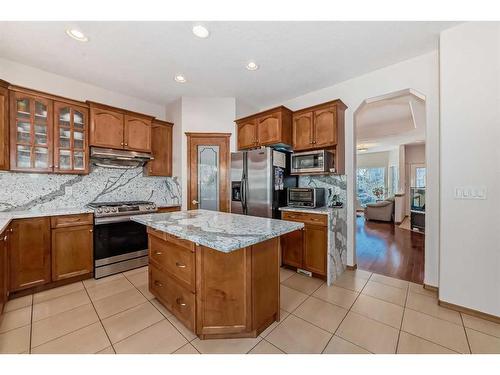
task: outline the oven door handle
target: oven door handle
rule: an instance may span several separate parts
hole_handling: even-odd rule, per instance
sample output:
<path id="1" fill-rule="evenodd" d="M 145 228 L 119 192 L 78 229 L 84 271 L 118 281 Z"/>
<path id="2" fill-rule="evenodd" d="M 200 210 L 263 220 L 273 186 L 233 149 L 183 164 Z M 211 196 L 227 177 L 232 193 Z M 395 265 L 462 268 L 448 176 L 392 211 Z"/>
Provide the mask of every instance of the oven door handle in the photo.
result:
<path id="1" fill-rule="evenodd" d="M 96 218 L 94 220 L 94 225 L 101 225 L 110 223 L 114 223 L 131 221 L 132 216 L 128 215 L 123 215 L 125 216 L 106 217 Z"/>

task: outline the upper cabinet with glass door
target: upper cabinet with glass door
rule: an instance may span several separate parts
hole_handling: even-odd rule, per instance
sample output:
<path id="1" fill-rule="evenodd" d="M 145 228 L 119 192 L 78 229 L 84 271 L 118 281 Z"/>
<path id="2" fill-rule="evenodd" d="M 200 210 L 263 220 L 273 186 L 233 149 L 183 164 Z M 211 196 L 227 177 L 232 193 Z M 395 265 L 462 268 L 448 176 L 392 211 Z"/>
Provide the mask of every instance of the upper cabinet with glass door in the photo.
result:
<path id="1" fill-rule="evenodd" d="M 11 127 L 10 136 L 10 169 L 17 171 L 51 172 L 53 169 L 52 159 L 53 153 L 52 130 L 52 108 L 53 104 L 52 100 L 42 97 L 27 94 L 20 92 L 12 91 L 10 109 L 11 119 L 10 123 Z"/>
<path id="2" fill-rule="evenodd" d="M 62 102 L 54 102 L 54 172 L 65 173 L 86 174 L 89 170 L 89 166 L 87 154 L 88 144 L 88 109 L 86 108 Z"/>

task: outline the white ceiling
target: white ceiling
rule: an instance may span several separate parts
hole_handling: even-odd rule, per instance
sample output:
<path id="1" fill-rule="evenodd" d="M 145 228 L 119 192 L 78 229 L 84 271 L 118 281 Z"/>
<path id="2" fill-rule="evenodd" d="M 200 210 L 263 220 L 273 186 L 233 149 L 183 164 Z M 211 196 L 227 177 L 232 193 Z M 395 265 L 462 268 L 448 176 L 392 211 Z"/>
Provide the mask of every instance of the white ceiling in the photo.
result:
<path id="1" fill-rule="evenodd" d="M 415 95 L 410 89 L 403 92 L 380 98 L 373 98 L 360 109 L 356 116 L 356 140 L 357 148 L 367 148 L 366 153 L 386 151 L 396 148 L 400 145 L 419 143 L 425 142 L 425 100 L 420 97 Z"/>
<path id="2" fill-rule="evenodd" d="M 180 96 L 231 96 L 258 108 L 289 99 L 436 49 L 440 31 L 457 23 L 451 22 L 205 22 L 212 35 L 207 39 L 195 38 L 191 31 L 194 22 L 0 22 L 0 57 L 12 60 L 58 74 L 157 103 L 164 104 Z M 85 32 L 90 39 L 89 43 L 79 43 L 66 36 L 65 29 L 75 26 Z M 245 69 L 245 63 L 253 59 L 260 65 L 260 69 L 252 72 Z M 179 84 L 172 80 L 175 73 L 184 73 L 189 83 Z"/>

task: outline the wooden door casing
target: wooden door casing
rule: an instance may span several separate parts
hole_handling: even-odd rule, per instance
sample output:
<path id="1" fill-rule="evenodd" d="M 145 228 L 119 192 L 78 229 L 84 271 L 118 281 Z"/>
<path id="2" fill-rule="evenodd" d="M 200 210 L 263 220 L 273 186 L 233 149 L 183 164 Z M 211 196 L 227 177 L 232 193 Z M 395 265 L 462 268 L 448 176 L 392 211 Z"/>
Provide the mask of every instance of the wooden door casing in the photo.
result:
<path id="1" fill-rule="evenodd" d="M 92 273 L 93 269 L 93 225 L 76 225 L 78 226 L 63 227 L 52 230 L 52 246 L 51 250 L 52 258 L 52 282 L 86 274 Z"/>
<path id="2" fill-rule="evenodd" d="M 248 121 L 242 122 L 237 124 L 237 146 L 238 150 L 256 147 L 258 143 L 257 136 L 257 126 L 256 121 L 257 120 L 253 119 Z"/>
<path id="3" fill-rule="evenodd" d="M 336 107 L 334 106 L 323 109 L 314 111 L 314 135 L 313 139 L 314 147 L 322 148 L 327 147 L 333 146 L 337 144 L 337 130 Z"/>
<path id="4" fill-rule="evenodd" d="M 229 142 L 231 133 L 189 133 L 185 133 L 187 137 L 188 153 L 188 186 L 187 203 L 188 209 L 197 209 L 199 206 L 192 201 L 199 201 L 198 196 L 198 145 L 219 145 L 219 211 L 225 212 L 229 212 L 230 203 L 229 188 L 230 161 Z"/>
<path id="5" fill-rule="evenodd" d="M 306 224 L 304 231 L 304 248 L 303 263 L 305 269 L 319 275 L 326 276 L 327 242 L 327 227 L 323 226 Z"/>
<path id="6" fill-rule="evenodd" d="M 0 233 L 0 315 L 3 311 L 3 307 L 7 301 L 8 293 L 8 228 L 4 232 Z"/>
<path id="7" fill-rule="evenodd" d="M 9 170 L 9 98 L 8 83 L 4 81 L 0 80 L 0 170 Z"/>
<path id="8" fill-rule="evenodd" d="M 151 152 L 154 159 L 145 165 L 145 173 L 150 176 L 172 176 L 172 148 L 173 124 L 166 122 L 157 120 L 153 120 L 151 128 Z"/>
<path id="9" fill-rule="evenodd" d="M 303 150 L 311 148 L 313 145 L 313 136 L 314 132 L 313 117 L 313 112 L 307 112 L 297 115 L 293 115 L 292 141 L 294 150 Z"/>
<path id="10" fill-rule="evenodd" d="M 304 234 L 304 230 L 298 230 L 281 236 L 281 240 L 282 260 L 283 264 L 299 268 L 303 268 L 303 254 L 304 250 L 303 248 Z"/>
<path id="11" fill-rule="evenodd" d="M 51 248 L 50 217 L 40 217 L 42 218 L 16 219 L 11 223 L 9 264 L 9 291 L 15 291 L 49 283 L 51 280 Z"/>
<path id="12" fill-rule="evenodd" d="M 152 118 L 148 118 L 144 117 L 134 116 L 126 114 L 124 117 L 124 148 L 128 150 L 146 152 L 151 152 L 151 126 Z"/>
<path id="13" fill-rule="evenodd" d="M 124 115 L 119 112 L 95 107 L 91 107 L 90 112 L 90 145 L 95 146 L 122 149 L 124 146 Z"/>

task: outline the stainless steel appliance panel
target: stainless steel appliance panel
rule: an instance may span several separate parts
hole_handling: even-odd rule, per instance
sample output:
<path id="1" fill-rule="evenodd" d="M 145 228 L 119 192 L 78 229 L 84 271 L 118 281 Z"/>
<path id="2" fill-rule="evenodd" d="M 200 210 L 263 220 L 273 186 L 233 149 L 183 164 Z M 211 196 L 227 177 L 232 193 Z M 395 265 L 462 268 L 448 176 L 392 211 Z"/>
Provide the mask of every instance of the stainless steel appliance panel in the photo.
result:
<path id="1" fill-rule="evenodd" d="M 247 185 L 244 189 L 248 215 L 264 217 L 272 217 L 272 194 L 273 190 L 272 183 L 272 149 L 267 148 L 253 150 L 247 151 Z"/>
<path id="2" fill-rule="evenodd" d="M 231 206 L 231 212 L 238 214 L 244 214 L 244 183 L 243 179 L 244 175 L 244 160 L 246 156 L 246 152 L 236 152 L 231 154 L 231 187 L 235 189 L 235 191 L 232 191 Z"/>

